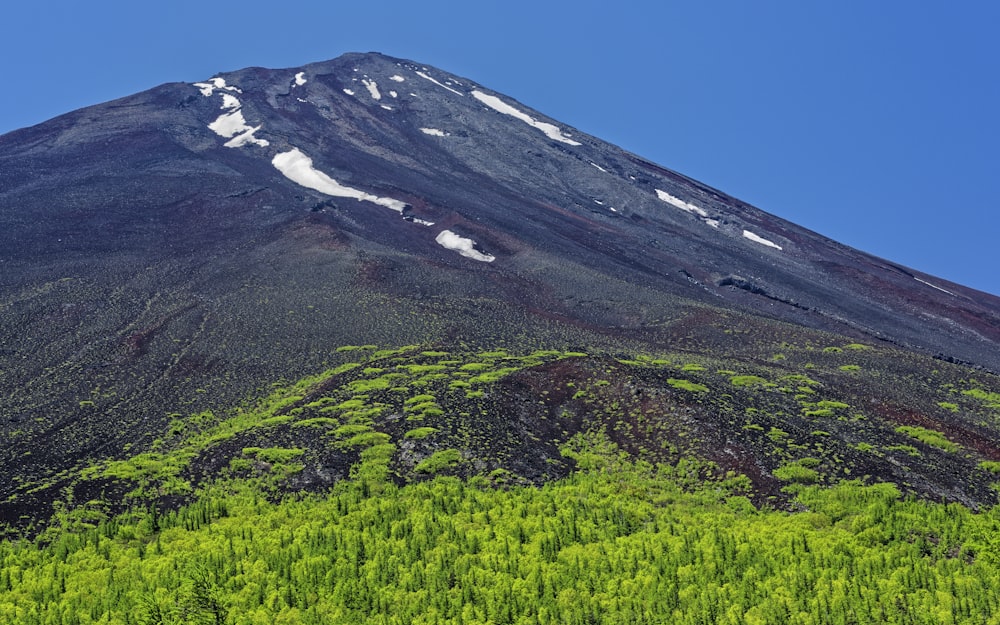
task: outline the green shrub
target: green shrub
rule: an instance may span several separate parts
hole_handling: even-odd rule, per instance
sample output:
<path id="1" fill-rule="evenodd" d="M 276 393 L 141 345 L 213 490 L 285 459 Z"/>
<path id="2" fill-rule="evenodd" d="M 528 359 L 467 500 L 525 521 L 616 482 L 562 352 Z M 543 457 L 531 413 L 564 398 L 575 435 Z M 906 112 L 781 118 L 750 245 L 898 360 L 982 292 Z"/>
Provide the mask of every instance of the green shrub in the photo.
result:
<path id="1" fill-rule="evenodd" d="M 780 480 L 800 484 L 813 484 L 819 481 L 819 473 L 814 469 L 799 463 L 791 463 L 778 468 L 772 472 L 775 477 Z"/>
<path id="2" fill-rule="evenodd" d="M 917 426 L 901 426 L 896 428 L 895 432 L 907 435 L 928 445 L 950 452 L 956 452 L 961 448 L 958 444 L 946 438 L 943 433 L 933 430 Z"/>
<path id="3" fill-rule="evenodd" d="M 669 378 L 667 381 L 669 385 L 675 388 L 691 392 L 706 392 L 709 390 L 707 386 L 684 379 Z"/>
<path id="4" fill-rule="evenodd" d="M 738 387 L 755 386 L 771 386 L 775 385 L 762 377 L 754 375 L 735 375 L 730 378 L 730 383 L 734 386 Z"/>
<path id="5" fill-rule="evenodd" d="M 412 429 L 408 431 L 404 434 L 404 438 L 417 440 L 426 438 L 438 432 L 438 428 L 426 426 Z"/>
<path id="6" fill-rule="evenodd" d="M 414 471 L 420 473 L 434 474 L 442 470 L 456 465 L 460 462 L 462 457 L 460 451 L 452 448 L 435 452 L 423 460 L 414 467 Z"/>
<path id="7" fill-rule="evenodd" d="M 994 474 L 1000 474 L 1000 462 L 994 461 L 982 461 L 978 463 L 978 467 L 981 469 Z"/>

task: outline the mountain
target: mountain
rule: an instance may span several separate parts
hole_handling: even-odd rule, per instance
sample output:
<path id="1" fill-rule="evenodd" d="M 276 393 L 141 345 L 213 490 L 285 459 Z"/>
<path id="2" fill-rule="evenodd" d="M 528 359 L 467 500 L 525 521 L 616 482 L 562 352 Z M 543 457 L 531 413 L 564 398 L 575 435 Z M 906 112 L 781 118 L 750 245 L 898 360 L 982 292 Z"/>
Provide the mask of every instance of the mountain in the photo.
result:
<path id="1" fill-rule="evenodd" d="M 396 444 L 392 470 L 403 480 L 437 452 L 457 450 L 441 462 L 463 476 L 502 468 L 533 484 L 567 474 L 574 464 L 558 450 L 565 441 L 600 425 L 630 454 L 668 460 L 691 454 L 752 477 L 759 502 L 784 505 L 782 474 L 832 482 L 850 475 L 879 477 L 918 494 L 976 506 L 993 503 L 991 463 L 1000 461 L 997 426 L 1000 359 L 1000 299 L 851 249 L 559 122 L 471 79 L 371 52 L 283 70 L 252 68 L 160 87 L 0 136 L 0 425 L 9 444 L 0 449 L 2 520 L 19 529 L 45 520 L 62 492 L 78 490 L 77 501 L 129 493 L 138 473 L 114 474 L 114 463 L 181 450 L 188 456 L 171 476 L 193 486 L 210 479 L 248 449 L 307 448 L 309 461 L 289 487 L 321 489 L 345 477 L 376 436 L 329 451 L 312 427 L 293 427 L 292 417 L 331 429 L 367 419 L 353 435 L 381 433 Z M 399 419 L 422 405 L 423 426 L 445 434 L 432 445 Z M 379 403 L 367 418 L 320 411 L 354 401 Z M 276 430 L 247 425 L 246 414 L 269 420 Z M 178 493 L 159 486 L 165 502 Z M 383 378 L 396 368 L 400 383 Z"/>

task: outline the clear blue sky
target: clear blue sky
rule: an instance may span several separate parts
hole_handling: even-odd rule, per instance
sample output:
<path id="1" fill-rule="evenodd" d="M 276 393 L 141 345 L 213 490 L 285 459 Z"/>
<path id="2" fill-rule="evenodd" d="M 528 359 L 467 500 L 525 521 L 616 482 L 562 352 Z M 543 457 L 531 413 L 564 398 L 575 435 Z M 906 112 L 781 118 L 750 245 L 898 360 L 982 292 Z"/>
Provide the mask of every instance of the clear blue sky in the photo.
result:
<path id="1" fill-rule="evenodd" d="M 301 0 L 225 2 L 178 0 L 171 2 L 36 0 L 7 3 L 0 47 L 0 133 L 40 122 L 65 112 L 174 81 L 195 81 L 245 66 L 292 67 L 354 51 L 380 51 L 464 75 L 576 127 L 843 243 L 955 282 L 1000 295 L 1000 3 L 987 0 L 961 2 L 841 0 L 837 2 L 763 1 L 493 1 Z"/>

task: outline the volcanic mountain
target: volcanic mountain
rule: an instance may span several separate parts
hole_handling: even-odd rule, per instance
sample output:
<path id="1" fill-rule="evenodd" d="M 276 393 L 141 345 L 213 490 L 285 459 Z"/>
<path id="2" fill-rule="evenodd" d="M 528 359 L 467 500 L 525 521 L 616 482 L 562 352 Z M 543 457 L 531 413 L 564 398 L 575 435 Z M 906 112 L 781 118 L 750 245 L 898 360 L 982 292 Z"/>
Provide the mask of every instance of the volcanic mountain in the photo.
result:
<path id="1" fill-rule="evenodd" d="M 771 484 L 778 462 L 756 447 L 754 423 L 740 421 L 727 430 L 712 418 L 764 409 L 739 393 L 754 385 L 788 387 L 787 419 L 832 416 L 832 424 L 765 429 L 833 433 L 842 456 L 866 473 L 881 473 L 924 493 L 972 503 L 993 499 L 986 474 L 973 474 L 977 462 L 1000 460 L 990 408 L 1000 362 L 1000 299 L 849 248 L 559 122 L 475 81 L 409 61 L 370 52 L 290 69 L 251 68 L 169 85 L 75 112 L 0 137 L 0 423 L 7 444 L 0 449 L 0 471 L 17 478 L 0 483 L 9 522 L 31 513 L 35 495 L 72 483 L 71 470 L 157 446 L 171 423 L 197 413 L 209 420 L 273 387 L 344 362 L 343 346 L 425 346 L 412 366 L 446 366 L 426 354 L 555 349 L 578 355 L 553 362 L 540 357 L 503 391 L 494 389 L 490 427 L 519 440 L 508 452 L 539 434 L 534 407 L 556 387 L 603 372 L 608 386 L 638 402 L 660 394 L 692 427 L 657 430 L 657 436 L 691 436 L 705 454 Z M 646 373 L 636 355 L 668 353 L 717 360 L 687 369 L 688 391 L 662 388 L 669 375 Z M 900 426 L 936 432 L 972 451 L 959 462 L 930 444 L 920 462 L 908 460 Z M 897 451 L 863 457 L 857 445 L 885 435 L 900 438 Z M 839 397 L 804 405 L 811 383 L 777 380 L 806 374 Z M 543 479 L 555 461 L 523 468 L 530 479 Z M 707 377 L 728 369 L 725 388 Z M 868 426 L 849 421 L 868 412 Z"/>

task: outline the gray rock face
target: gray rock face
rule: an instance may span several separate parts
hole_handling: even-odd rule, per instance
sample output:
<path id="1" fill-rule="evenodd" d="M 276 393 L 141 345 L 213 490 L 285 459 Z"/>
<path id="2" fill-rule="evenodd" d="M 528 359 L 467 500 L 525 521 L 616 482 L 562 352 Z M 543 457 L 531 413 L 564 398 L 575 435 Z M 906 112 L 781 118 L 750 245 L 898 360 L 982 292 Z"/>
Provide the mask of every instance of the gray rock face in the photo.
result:
<path id="1" fill-rule="evenodd" d="M 57 458 L 113 453 L 126 443 L 145 444 L 169 418 L 243 399 L 278 378 L 321 368 L 337 344 L 453 341 L 666 344 L 676 339 L 670 328 L 696 322 L 698 311 L 719 309 L 871 341 L 882 341 L 996 371 L 1000 370 L 1000 299 L 850 249 L 572 128 L 467 78 L 380 54 L 350 54 L 331 61 L 283 70 L 252 68 L 211 77 L 198 84 L 167 84 L 127 98 L 82 110 L 0 137 L 0 389 L 7 398 L 0 412 L 0 427 L 18 443 L 0 451 L 0 465 L 18 463 L 41 476 L 58 464 Z M 47 447 L 51 455 L 23 457 L 24 445 Z"/>

